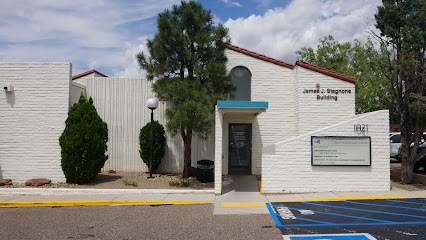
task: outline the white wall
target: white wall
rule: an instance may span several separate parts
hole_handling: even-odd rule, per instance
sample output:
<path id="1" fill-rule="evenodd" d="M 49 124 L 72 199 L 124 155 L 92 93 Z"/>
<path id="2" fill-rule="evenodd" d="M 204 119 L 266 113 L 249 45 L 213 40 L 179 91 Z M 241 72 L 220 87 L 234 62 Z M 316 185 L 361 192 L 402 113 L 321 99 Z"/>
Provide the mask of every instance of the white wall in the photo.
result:
<path id="1" fill-rule="evenodd" d="M 224 157 L 222 166 L 223 174 L 228 174 L 228 140 L 229 123 L 252 123 L 252 174 L 260 174 L 261 170 L 262 154 L 262 148 L 267 145 L 281 141 L 287 136 L 297 136 L 298 130 L 298 125 L 296 109 L 296 99 L 293 70 L 268 62 L 257 59 L 238 52 L 227 49 L 226 54 L 228 58 L 227 69 L 229 73 L 234 67 L 241 66 L 248 68 L 252 75 L 251 84 L 251 101 L 264 101 L 268 102 L 268 110 L 256 116 L 239 114 L 234 115 L 230 114 L 224 116 L 223 122 L 223 153 Z"/>
<path id="2" fill-rule="evenodd" d="M 83 85 L 76 82 L 72 82 L 71 84 L 70 91 L 70 108 L 76 103 L 78 102 L 81 95 L 82 93 L 85 97 L 86 95 L 86 87 Z"/>
<path id="3" fill-rule="evenodd" d="M 150 111 L 146 106 L 146 100 L 154 96 L 151 90 L 151 83 L 145 79 L 141 78 L 106 78 L 99 77 L 95 78 L 84 78 L 82 82 L 86 87 L 87 97 L 92 97 L 98 112 L 103 120 L 107 123 L 109 132 L 108 151 L 109 158 L 105 164 L 104 170 L 129 171 L 148 171 L 149 169 L 140 158 L 139 151 L 139 133 L 141 128 L 146 124 L 150 122 Z M 183 158 L 183 143 L 182 138 L 178 135 L 174 137 L 167 133 L 166 137 L 167 141 L 166 152 L 164 157 L 158 169 L 158 172 L 167 173 L 182 173 L 184 165 Z M 214 160 L 214 133 L 212 128 L 212 133 L 209 139 L 203 140 L 193 136 L 192 149 L 192 166 L 196 167 L 196 161 L 203 159 Z M 154 112 L 154 120 L 158 120 L 166 128 L 166 119 L 165 114 L 166 104 L 160 102 L 159 106 Z"/>
<path id="4" fill-rule="evenodd" d="M 341 122 L 355 115 L 355 84 L 306 69 L 302 67 L 296 66 L 294 70 L 297 74 L 296 82 L 298 123 L 299 134 L 303 134 L 312 131 Z M 328 88 L 330 90 L 346 90 L 351 92 L 349 93 L 327 93 Z M 336 100 L 318 100 L 316 96 L 329 96 L 333 99 L 338 99 Z M 304 93 L 304 90 L 316 90 L 318 89 L 320 93 Z M 316 88 L 316 83 L 320 84 L 320 88 Z"/>
<path id="5" fill-rule="evenodd" d="M 224 164 L 222 164 L 224 158 L 224 154 L 223 150 L 224 146 L 223 137 L 223 120 L 222 109 L 218 109 L 218 108 L 219 107 L 215 106 L 215 138 L 214 145 L 215 143 L 214 162 L 214 188 L 216 196 L 221 194 L 222 184 L 222 174 L 223 176 L 222 168 Z"/>
<path id="6" fill-rule="evenodd" d="M 228 58 L 227 69 L 229 73 L 234 67 L 243 66 L 249 69 L 252 74 L 251 85 L 251 101 L 268 101 L 268 110 L 255 117 L 248 115 L 225 116 L 223 123 L 224 158 L 222 167 L 224 175 L 228 173 L 228 123 L 253 123 L 252 150 L 252 173 L 257 175 L 261 173 L 262 147 L 293 137 L 347 120 L 355 114 L 355 85 L 351 83 L 297 66 L 291 69 L 268 62 L 231 50 L 227 49 L 226 54 Z M 320 90 L 337 89 L 350 90 L 352 94 L 337 94 L 337 101 L 331 100 L 317 100 L 317 94 L 303 94 L 304 89 L 316 89 L 316 83 L 320 83 Z M 335 94 L 324 94 L 335 96 Z"/>
<path id="7" fill-rule="evenodd" d="M 389 120 L 387 109 L 357 116 L 338 124 L 312 132 L 268 146 L 263 149 L 262 162 L 262 193 L 314 192 L 339 191 L 388 191 L 390 188 L 390 174 L 388 132 Z M 354 132 L 354 124 L 368 124 L 368 131 L 364 136 L 371 136 L 371 166 L 311 166 L 311 136 L 355 136 L 360 134 Z"/>
<path id="8" fill-rule="evenodd" d="M 69 104 L 69 94 L 71 74 L 71 63 L 0 63 L 0 105 L 0 178 L 9 178 L 16 182 L 22 182 L 32 178 L 47 178 L 53 181 L 65 181 L 61 166 L 61 150 L 59 144 L 59 137 L 65 127 Z M 10 84 L 14 86 L 14 92 L 5 92 L 2 86 Z"/>
<path id="9" fill-rule="evenodd" d="M 264 101 L 268 102 L 268 110 L 257 117 L 259 125 L 262 130 L 262 141 L 265 146 L 282 140 L 284 136 L 298 136 L 298 125 L 296 109 L 296 100 L 294 72 L 293 70 L 251 57 L 244 54 L 227 49 L 226 54 L 228 58 L 227 69 L 229 73 L 234 67 L 243 66 L 249 69 L 252 74 L 251 87 L 251 101 Z"/>

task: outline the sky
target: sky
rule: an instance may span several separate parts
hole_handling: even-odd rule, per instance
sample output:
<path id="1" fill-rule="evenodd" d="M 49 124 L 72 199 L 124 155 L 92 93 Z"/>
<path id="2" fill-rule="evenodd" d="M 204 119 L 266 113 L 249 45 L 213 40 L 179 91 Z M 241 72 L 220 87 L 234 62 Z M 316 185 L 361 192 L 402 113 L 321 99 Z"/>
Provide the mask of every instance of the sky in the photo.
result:
<path id="1" fill-rule="evenodd" d="M 72 75 L 95 69 L 111 77 L 144 77 L 145 73 L 139 66 L 136 60 L 136 54 L 142 51 L 148 54 L 145 42 L 157 33 L 157 15 L 167 9 L 171 9 L 172 5 L 180 4 L 180 0 L 71 0 L 0 0 L 0 62 L 71 62 L 73 66 Z M 376 31 L 374 16 L 381 1 L 376 0 L 198 0 L 205 9 L 211 10 L 215 24 L 222 24 L 229 29 L 231 44 L 293 64 L 296 60 L 296 51 L 304 47 L 316 47 L 320 39 L 330 34 L 339 42 L 353 42 L 354 38 L 365 42 L 370 30 Z"/>

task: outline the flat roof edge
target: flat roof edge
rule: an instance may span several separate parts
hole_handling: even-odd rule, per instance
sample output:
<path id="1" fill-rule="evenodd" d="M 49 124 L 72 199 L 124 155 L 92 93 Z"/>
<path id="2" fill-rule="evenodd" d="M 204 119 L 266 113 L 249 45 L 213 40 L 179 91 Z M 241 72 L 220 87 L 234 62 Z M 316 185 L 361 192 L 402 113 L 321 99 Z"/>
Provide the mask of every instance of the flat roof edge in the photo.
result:
<path id="1" fill-rule="evenodd" d="M 256 109 L 254 108 L 267 109 L 268 107 L 268 102 L 264 101 L 232 101 L 218 100 L 217 103 L 217 107 L 222 108 L 251 108 Z"/>

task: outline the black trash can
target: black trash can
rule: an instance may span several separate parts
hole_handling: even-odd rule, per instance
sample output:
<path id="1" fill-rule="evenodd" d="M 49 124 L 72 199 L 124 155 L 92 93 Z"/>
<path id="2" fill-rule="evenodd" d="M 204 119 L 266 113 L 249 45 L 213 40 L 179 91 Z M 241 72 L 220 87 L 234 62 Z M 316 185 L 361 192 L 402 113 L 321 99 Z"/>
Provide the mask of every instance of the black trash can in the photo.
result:
<path id="1" fill-rule="evenodd" d="M 209 182 L 213 182 L 213 177 L 214 161 L 208 160 L 201 160 L 197 161 L 197 180 L 200 182 L 204 183 Z"/>

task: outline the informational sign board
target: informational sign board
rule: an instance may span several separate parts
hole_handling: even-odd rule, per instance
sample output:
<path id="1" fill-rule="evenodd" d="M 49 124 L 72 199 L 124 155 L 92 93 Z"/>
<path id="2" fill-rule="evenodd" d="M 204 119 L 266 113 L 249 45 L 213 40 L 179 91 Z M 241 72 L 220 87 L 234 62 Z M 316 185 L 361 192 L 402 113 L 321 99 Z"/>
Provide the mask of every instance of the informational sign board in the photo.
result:
<path id="1" fill-rule="evenodd" d="M 311 136 L 311 164 L 314 166 L 371 166 L 371 137 L 367 136 Z"/>

